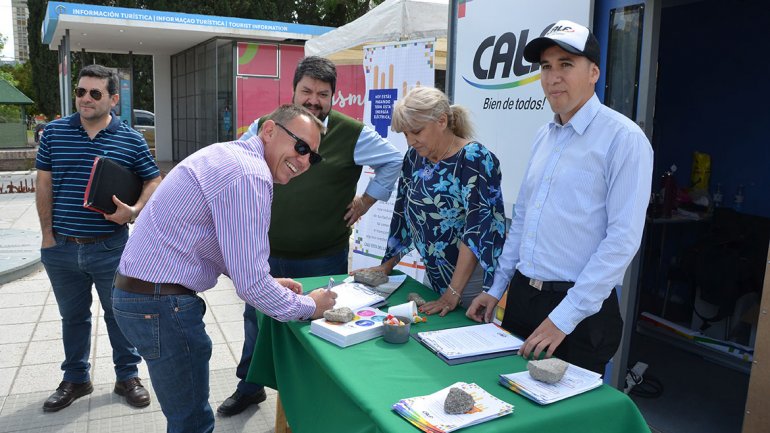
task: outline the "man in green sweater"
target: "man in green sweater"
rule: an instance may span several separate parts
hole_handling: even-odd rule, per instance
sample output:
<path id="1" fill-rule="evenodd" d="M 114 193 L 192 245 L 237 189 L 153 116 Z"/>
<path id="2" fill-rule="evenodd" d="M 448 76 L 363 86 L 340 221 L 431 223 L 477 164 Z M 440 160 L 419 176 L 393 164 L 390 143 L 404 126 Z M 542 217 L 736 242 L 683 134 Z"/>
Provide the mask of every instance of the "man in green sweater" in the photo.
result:
<path id="1" fill-rule="evenodd" d="M 377 200 L 388 201 L 400 172 L 403 155 L 373 129 L 354 119 L 331 109 L 336 86 L 336 68 L 330 60 L 314 56 L 302 58 L 296 69 L 293 81 L 293 102 L 308 109 L 326 125 L 328 131 L 322 138 L 319 151 L 324 160 L 302 176 L 285 185 L 275 185 L 269 236 L 271 249 L 270 265 L 272 277 L 296 278 L 347 273 L 351 227 Z M 220 415 L 229 416 L 239 413 L 252 404 L 258 404 L 266 399 L 264 387 L 244 381 L 251 361 L 258 330 L 255 309 L 246 303 L 244 314 L 245 339 L 241 359 L 235 373 L 240 380 L 234 393 L 220 405 L 217 411 Z M 356 196 L 356 187 L 364 164 L 374 169 L 374 176 L 368 185 L 364 194 Z M 258 132 L 262 120 L 257 118 L 240 140 L 245 140 Z"/>

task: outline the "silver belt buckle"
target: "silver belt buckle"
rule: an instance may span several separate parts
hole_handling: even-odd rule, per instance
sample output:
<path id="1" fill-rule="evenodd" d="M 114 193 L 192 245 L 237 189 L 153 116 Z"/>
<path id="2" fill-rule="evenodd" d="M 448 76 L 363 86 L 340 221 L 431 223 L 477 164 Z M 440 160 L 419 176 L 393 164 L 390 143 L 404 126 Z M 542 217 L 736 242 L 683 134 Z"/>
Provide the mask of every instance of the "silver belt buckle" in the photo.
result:
<path id="1" fill-rule="evenodd" d="M 530 279 L 529 281 L 529 285 L 534 288 L 541 291 L 542 289 L 543 281 L 535 279 Z"/>

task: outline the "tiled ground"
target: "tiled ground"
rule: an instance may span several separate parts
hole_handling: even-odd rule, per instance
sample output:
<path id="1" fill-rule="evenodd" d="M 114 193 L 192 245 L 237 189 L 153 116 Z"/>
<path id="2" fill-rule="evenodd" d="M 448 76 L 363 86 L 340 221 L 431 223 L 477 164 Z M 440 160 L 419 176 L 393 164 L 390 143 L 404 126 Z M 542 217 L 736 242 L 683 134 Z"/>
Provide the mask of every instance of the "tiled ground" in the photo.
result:
<path id="1" fill-rule="evenodd" d="M 95 298 L 92 308 L 94 319 L 91 354 L 93 393 L 76 401 L 69 407 L 55 413 L 43 413 L 42 404 L 57 386 L 61 378 L 60 364 L 63 358 L 60 318 L 47 276 L 44 271 L 37 271 L 25 277 L 0 286 L 0 432 L 79 432 L 142 433 L 165 432 L 166 422 L 156 401 L 146 408 L 138 409 L 128 406 L 123 399 L 112 392 L 115 378 L 111 358 L 111 350 L 100 305 Z M 243 342 L 242 301 L 237 297 L 230 281 L 223 277 L 215 288 L 203 294 L 208 306 L 206 317 L 207 330 L 213 341 L 213 353 L 211 361 L 211 388 L 210 403 L 214 409 L 234 391 L 237 380 L 234 373 Z M 217 417 L 215 432 L 272 432 L 274 424 L 276 393 L 268 389 L 268 400 L 257 407 L 252 407 L 240 415 L 228 418 Z M 146 367 L 143 362 L 140 366 L 140 377 L 155 398 Z"/>

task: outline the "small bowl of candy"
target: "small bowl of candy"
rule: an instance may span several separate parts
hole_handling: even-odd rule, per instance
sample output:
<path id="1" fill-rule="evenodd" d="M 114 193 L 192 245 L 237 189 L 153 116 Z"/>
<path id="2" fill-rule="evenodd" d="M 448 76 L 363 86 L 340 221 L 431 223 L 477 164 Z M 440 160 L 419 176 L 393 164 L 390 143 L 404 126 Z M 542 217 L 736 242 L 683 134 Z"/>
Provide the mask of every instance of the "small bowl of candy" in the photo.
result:
<path id="1" fill-rule="evenodd" d="M 405 343 L 409 340 L 411 319 L 401 316 L 394 316 L 389 314 L 383 322 L 384 330 L 383 338 L 387 342 L 396 344 Z"/>

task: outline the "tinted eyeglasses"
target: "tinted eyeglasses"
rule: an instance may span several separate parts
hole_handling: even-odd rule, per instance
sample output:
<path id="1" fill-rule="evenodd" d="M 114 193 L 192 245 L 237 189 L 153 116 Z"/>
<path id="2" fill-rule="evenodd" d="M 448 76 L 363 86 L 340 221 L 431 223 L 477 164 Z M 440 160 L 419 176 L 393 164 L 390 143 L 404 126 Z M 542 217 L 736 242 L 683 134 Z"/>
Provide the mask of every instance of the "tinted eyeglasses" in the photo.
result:
<path id="1" fill-rule="evenodd" d="M 288 135 L 296 141 L 294 148 L 298 154 L 303 156 L 309 154 L 309 161 L 311 165 L 313 165 L 322 161 L 322 156 L 311 149 L 310 145 L 290 131 L 283 125 L 276 122 L 275 124 L 285 131 Z"/>
<path id="2" fill-rule="evenodd" d="M 81 87 L 77 87 L 74 91 L 76 97 L 81 98 L 85 96 L 87 92 L 93 100 L 98 101 L 103 97 L 104 93 L 97 89 L 92 89 L 88 90 Z"/>

